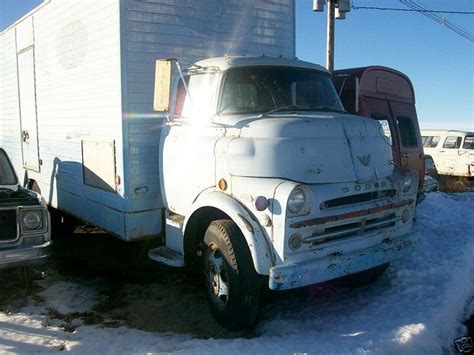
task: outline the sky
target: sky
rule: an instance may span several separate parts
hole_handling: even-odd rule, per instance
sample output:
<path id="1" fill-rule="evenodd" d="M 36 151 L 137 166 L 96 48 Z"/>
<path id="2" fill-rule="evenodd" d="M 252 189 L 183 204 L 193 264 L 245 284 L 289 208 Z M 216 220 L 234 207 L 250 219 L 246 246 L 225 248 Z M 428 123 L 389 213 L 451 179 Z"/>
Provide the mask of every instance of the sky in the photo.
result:
<path id="1" fill-rule="evenodd" d="M 335 59 L 335 69 L 372 65 L 381 65 L 391 67 L 409 76 L 415 88 L 416 106 L 421 128 L 461 129 L 474 131 L 474 43 L 462 37 L 419 13 L 353 9 L 344 20 L 336 20 Z M 298 58 L 326 66 L 326 13 L 313 13 L 311 0 L 296 0 L 296 54 Z M 43 1 L 38 0 L 0 0 L 0 31 Z M 424 5 L 433 10 L 464 11 L 474 12 L 474 0 L 418 0 Z M 352 0 L 352 4 L 357 7 L 371 6 L 409 9 L 398 0 Z M 441 16 L 474 34 L 474 15 L 445 14 Z"/>

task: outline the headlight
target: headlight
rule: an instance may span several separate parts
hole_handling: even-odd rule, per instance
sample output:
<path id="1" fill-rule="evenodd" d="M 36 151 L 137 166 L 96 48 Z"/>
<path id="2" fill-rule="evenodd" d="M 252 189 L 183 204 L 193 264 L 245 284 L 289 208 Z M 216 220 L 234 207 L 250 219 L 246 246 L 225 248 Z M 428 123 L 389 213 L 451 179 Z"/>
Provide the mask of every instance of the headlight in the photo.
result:
<path id="1" fill-rule="evenodd" d="M 288 199 L 287 206 L 288 211 L 293 214 L 299 213 L 305 205 L 306 199 L 305 192 L 300 188 L 295 188 L 291 193 Z"/>
<path id="2" fill-rule="evenodd" d="M 409 173 L 404 180 L 402 190 L 405 194 L 407 192 L 411 189 L 413 182 L 412 177 Z"/>
<path id="3" fill-rule="evenodd" d="M 24 230 L 34 230 L 41 229 L 43 226 L 43 222 L 42 211 L 38 210 L 33 210 L 31 211 L 27 211 L 22 214 L 22 225 Z"/>
<path id="4" fill-rule="evenodd" d="M 416 185 L 418 181 L 418 177 L 416 173 L 416 172 L 413 171 L 406 175 L 406 176 L 403 183 L 402 190 L 403 193 L 406 193 L 410 191 L 414 185 Z"/>

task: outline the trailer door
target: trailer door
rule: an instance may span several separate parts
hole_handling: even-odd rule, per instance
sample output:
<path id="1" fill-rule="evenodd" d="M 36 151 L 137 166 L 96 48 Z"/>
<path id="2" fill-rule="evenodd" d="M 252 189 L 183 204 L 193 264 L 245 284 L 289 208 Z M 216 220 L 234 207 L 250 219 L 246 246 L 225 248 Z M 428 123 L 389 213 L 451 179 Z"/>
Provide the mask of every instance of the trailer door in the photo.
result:
<path id="1" fill-rule="evenodd" d="M 34 47 L 31 46 L 18 53 L 18 74 L 19 94 L 20 108 L 21 134 L 23 158 L 23 166 L 27 169 L 38 171 L 40 170 L 38 145 L 37 122 L 36 97 L 34 61 Z"/>

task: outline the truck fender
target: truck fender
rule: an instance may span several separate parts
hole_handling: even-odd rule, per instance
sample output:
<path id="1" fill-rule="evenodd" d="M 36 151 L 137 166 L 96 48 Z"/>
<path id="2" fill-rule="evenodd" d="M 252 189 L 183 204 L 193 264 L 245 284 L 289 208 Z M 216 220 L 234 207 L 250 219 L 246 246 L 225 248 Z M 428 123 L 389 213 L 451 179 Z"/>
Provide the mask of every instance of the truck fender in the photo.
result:
<path id="1" fill-rule="evenodd" d="M 256 272 L 263 275 L 268 275 L 270 269 L 274 264 L 274 258 L 272 245 L 265 232 L 263 232 L 261 227 L 255 216 L 238 201 L 230 196 L 220 192 L 213 191 L 206 193 L 202 193 L 196 200 L 191 207 L 191 209 L 184 220 L 183 231 L 186 235 L 186 229 L 190 220 L 195 212 L 202 208 L 211 207 L 219 210 L 227 215 L 238 227 L 241 231 L 246 241 L 251 254 Z"/>

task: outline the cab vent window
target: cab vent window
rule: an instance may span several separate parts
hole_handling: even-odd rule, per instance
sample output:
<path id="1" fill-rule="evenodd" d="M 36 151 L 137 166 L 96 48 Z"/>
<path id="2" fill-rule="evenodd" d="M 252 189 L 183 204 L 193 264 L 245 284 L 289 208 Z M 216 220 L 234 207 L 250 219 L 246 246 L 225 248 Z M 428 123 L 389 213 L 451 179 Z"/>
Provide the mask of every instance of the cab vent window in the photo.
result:
<path id="1" fill-rule="evenodd" d="M 462 139 L 462 137 L 450 136 L 448 136 L 445 141 L 443 145 L 443 148 L 450 149 L 457 149 L 460 147 Z"/>
<path id="2" fill-rule="evenodd" d="M 400 134 L 400 138 L 402 146 L 408 148 L 415 148 L 418 146 L 416 133 L 411 117 L 397 117 L 397 122 Z"/>
<path id="3" fill-rule="evenodd" d="M 424 136 L 422 137 L 423 147 L 428 148 L 433 148 L 437 146 L 440 140 L 440 136 Z"/>
<path id="4" fill-rule="evenodd" d="M 466 136 L 465 139 L 463 146 L 463 149 L 474 149 L 474 136 Z"/>

